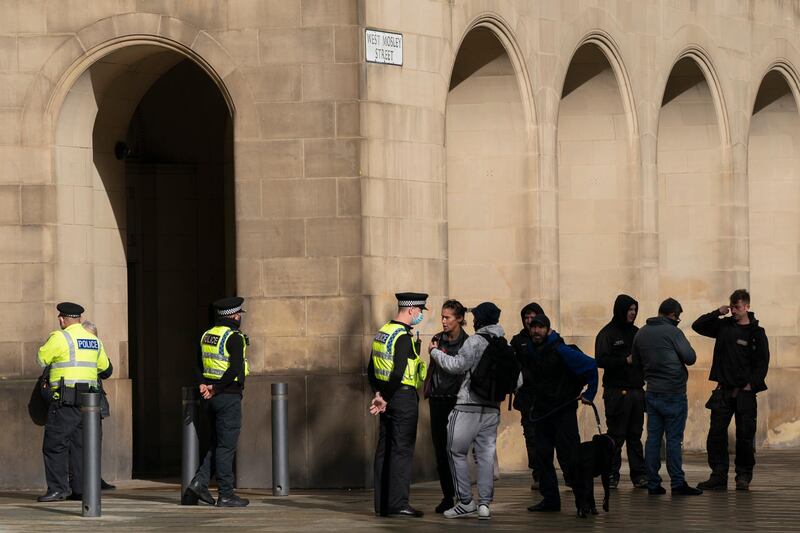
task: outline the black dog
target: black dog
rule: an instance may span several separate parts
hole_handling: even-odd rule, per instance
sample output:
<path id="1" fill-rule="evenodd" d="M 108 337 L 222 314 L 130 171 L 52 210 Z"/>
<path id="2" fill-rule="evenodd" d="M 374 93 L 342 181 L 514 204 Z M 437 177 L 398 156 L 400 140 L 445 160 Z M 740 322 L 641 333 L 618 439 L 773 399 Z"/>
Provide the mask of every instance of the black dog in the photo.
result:
<path id="1" fill-rule="evenodd" d="M 603 510 L 609 512 L 609 484 L 614 453 L 617 445 L 612 438 L 606 434 L 600 434 L 593 437 L 592 441 L 581 443 L 573 455 L 572 466 L 572 487 L 575 497 L 578 518 L 586 518 L 589 512 L 594 515 L 598 514 L 595 503 L 594 494 L 594 478 L 600 475 L 604 489 Z"/>

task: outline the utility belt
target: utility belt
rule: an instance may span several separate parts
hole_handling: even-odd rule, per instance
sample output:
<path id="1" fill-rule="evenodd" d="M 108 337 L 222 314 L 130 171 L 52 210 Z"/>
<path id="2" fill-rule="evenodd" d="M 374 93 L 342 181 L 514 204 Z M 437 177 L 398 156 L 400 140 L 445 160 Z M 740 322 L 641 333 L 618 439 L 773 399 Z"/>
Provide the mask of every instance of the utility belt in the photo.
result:
<path id="1" fill-rule="evenodd" d="M 78 383 L 71 387 L 63 385 L 63 377 L 58 387 L 51 389 L 51 394 L 52 402 L 57 404 L 60 406 L 71 406 L 80 407 L 80 393 L 99 392 L 99 389 L 86 383 Z"/>
<path id="2" fill-rule="evenodd" d="M 399 390 L 415 390 L 417 389 L 413 386 L 404 384 L 401 384 L 398 389 Z"/>

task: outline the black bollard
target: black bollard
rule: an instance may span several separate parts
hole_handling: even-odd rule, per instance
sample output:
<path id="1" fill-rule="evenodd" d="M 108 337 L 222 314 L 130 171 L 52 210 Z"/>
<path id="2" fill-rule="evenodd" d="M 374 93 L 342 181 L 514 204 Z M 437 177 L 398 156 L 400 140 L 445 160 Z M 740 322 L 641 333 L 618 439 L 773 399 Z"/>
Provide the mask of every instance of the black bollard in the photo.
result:
<path id="1" fill-rule="evenodd" d="M 199 439 L 196 426 L 196 420 L 199 403 L 198 387 L 182 387 L 182 470 L 181 505 L 196 505 L 196 499 L 186 497 L 187 487 L 191 482 L 199 466 Z"/>
<path id="2" fill-rule="evenodd" d="M 273 485 L 273 496 L 289 496 L 288 431 L 288 383 L 273 383 L 271 387 L 272 397 L 272 463 Z"/>
<path id="3" fill-rule="evenodd" d="M 101 419 L 100 410 L 101 394 L 98 392 L 80 393 L 79 402 L 81 406 L 82 418 L 83 448 L 83 478 L 82 517 L 101 517 L 101 444 L 100 429 Z"/>

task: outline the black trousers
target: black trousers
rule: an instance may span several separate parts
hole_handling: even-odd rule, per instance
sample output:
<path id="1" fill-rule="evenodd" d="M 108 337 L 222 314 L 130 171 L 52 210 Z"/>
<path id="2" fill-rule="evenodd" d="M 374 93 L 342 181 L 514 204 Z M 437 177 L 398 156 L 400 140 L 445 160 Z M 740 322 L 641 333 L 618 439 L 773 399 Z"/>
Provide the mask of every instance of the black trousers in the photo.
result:
<path id="1" fill-rule="evenodd" d="M 413 455 L 416 438 L 418 415 L 418 398 L 416 390 L 406 389 L 399 389 L 388 403 L 386 411 L 380 414 L 379 434 L 374 463 L 374 505 L 376 513 L 385 515 L 408 506 L 413 462 Z"/>
<path id="2" fill-rule="evenodd" d="M 432 397 L 429 399 L 430 417 L 430 426 L 435 455 L 437 471 L 443 496 L 445 498 L 454 499 L 455 493 L 452 474 L 449 463 L 449 451 L 447 443 L 448 429 L 448 418 L 456 403 L 456 397 Z"/>
<path id="3" fill-rule="evenodd" d="M 63 405 L 53 402 L 49 407 L 42 448 L 48 492 L 66 492 L 71 484 L 72 493 L 81 494 L 83 490 L 83 452 L 82 415 L 79 407 Z M 69 476 L 70 466 L 72 470 L 72 477 Z"/>
<path id="4" fill-rule="evenodd" d="M 739 389 L 735 394 L 733 389 L 718 389 L 713 391 L 711 397 L 706 405 L 711 411 L 711 420 L 707 441 L 708 463 L 712 470 L 712 477 L 727 481 L 729 467 L 728 444 L 728 429 L 731 419 L 735 417 L 736 431 L 736 454 L 735 459 L 736 479 L 750 482 L 752 478 L 753 468 L 755 464 L 755 435 L 756 431 L 757 409 L 756 393 Z"/>
<path id="5" fill-rule="evenodd" d="M 642 388 L 628 389 L 605 387 L 603 395 L 608 433 L 615 441 L 617 445 L 612 464 L 612 476 L 618 480 L 620 476 L 622 444 L 626 445 L 631 480 L 635 483 L 647 477 L 646 467 L 644 461 L 643 445 L 641 439 L 643 431 L 645 405 L 644 392 Z"/>
<path id="6" fill-rule="evenodd" d="M 573 457 L 575 450 L 580 444 L 580 439 L 577 421 L 577 407 L 568 406 L 535 423 L 535 458 L 536 470 L 539 476 L 539 490 L 546 504 L 551 505 L 560 505 L 560 498 L 556 473 L 553 462 L 554 458 L 554 451 L 558 451 L 558 456 L 565 459 L 561 464 L 562 470 L 567 467 L 564 473 L 566 479 L 571 481 L 571 473 L 569 467 L 569 458 Z M 534 418 L 538 415 L 534 414 Z"/>
<path id="7" fill-rule="evenodd" d="M 216 476 L 220 496 L 229 497 L 234 493 L 235 481 L 233 466 L 241 425 L 241 396 L 237 394 L 218 394 L 208 400 L 207 407 L 211 430 L 211 444 L 194 478 L 204 487 L 207 487 L 213 474 Z"/>

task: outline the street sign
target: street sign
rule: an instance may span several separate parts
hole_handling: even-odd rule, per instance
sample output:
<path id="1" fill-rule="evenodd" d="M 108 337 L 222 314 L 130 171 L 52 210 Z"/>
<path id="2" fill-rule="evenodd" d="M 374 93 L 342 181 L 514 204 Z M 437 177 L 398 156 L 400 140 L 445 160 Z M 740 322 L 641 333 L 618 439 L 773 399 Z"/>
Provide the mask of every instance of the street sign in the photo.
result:
<path id="1" fill-rule="evenodd" d="M 365 54 L 367 62 L 396 65 L 402 66 L 403 62 L 403 34 L 367 29 L 365 31 Z"/>

